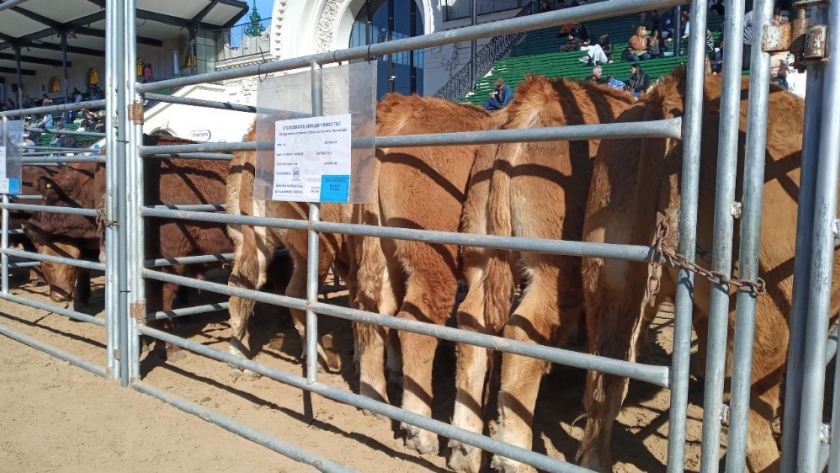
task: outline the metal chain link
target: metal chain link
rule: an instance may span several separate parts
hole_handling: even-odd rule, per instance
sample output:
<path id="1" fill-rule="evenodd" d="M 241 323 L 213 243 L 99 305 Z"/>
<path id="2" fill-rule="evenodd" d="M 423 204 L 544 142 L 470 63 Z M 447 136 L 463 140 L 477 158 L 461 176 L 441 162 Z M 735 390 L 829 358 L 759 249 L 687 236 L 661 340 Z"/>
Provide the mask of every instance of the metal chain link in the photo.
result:
<path id="1" fill-rule="evenodd" d="M 670 228 L 664 215 L 658 212 L 656 233 L 649 262 L 651 269 L 648 281 L 647 290 L 650 306 L 654 307 L 655 299 L 661 288 L 661 265 L 666 263 L 674 267 L 685 269 L 706 278 L 714 284 L 734 286 L 737 291 L 752 294 L 756 296 L 765 292 L 766 288 L 764 280 L 760 278 L 755 281 L 738 279 L 734 270 L 732 277 L 720 272 L 708 270 L 691 261 L 687 256 L 677 253 L 674 249 L 663 247 L 664 240 L 670 235 Z"/>

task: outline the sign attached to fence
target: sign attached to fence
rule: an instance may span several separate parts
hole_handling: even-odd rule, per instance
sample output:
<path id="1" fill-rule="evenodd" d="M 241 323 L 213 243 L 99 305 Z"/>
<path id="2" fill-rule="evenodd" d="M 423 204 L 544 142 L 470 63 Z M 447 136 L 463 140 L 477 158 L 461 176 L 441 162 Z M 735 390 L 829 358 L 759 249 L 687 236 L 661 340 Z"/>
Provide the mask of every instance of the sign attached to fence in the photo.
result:
<path id="1" fill-rule="evenodd" d="M 0 194 L 19 194 L 21 190 L 20 188 L 22 167 L 22 153 L 24 125 L 22 121 L 15 121 L 3 120 L 0 129 Z"/>
<path id="2" fill-rule="evenodd" d="M 192 141 L 203 142 L 209 141 L 211 137 L 211 130 L 194 130 L 190 132 L 190 138 Z"/>
<path id="3" fill-rule="evenodd" d="M 289 120 L 280 120 L 275 123 L 275 164 L 273 200 L 295 200 L 344 203 L 348 201 L 351 169 L 351 114 L 345 114 L 337 116 L 317 117 Z"/>
<path id="4" fill-rule="evenodd" d="M 255 138 L 258 142 L 255 167 L 254 197 L 259 200 L 336 203 L 369 203 L 373 173 L 372 161 L 375 154 L 372 140 L 376 131 L 375 112 L 376 62 L 360 62 L 321 69 L 319 74 L 313 76 L 311 70 L 272 78 L 261 82 L 257 91 L 258 114 Z M 320 101 L 313 102 L 313 90 L 320 93 Z"/>

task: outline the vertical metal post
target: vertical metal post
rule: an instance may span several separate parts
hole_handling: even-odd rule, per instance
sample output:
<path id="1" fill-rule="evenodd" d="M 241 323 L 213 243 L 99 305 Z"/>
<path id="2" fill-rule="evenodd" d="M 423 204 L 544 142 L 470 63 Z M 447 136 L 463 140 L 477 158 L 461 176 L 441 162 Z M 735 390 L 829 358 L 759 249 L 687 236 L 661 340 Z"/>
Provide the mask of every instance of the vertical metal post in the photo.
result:
<path id="1" fill-rule="evenodd" d="M 735 201 L 735 187 L 737 174 L 739 127 L 741 108 L 741 76 L 740 71 L 743 48 L 741 43 L 744 19 L 743 10 L 744 0 L 729 0 L 726 10 L 734 13 L 727 16 L 725 30 L 732 37 L 727 36 L 727 51 L 723 64 L 719 141 L 717 167 L 713 247 L 711 270 L 727 274 L 731 272 L 734 223 L 732 208 Z M 719 449 L 721 433 L 721 414 L 725 376 L 730 290 L 730 284 L 712 284 L 711 288 L 708 327 L 708 341 L 707 348 L 701 467 L 702 473 L 717 473 L 719 464 Z M 695 24 L 690 39 L 700 38 L 705 39 L 705 35 L 698 35 Z M 696 57 L 706 59 L 702 52 Z"/>
<path id="2" fill-rule="evenodd" d="M 308 384 L 317 382 L 318 359 L 317 347 L 318 341 L 318 325 L 317 314 L 311 310 L 306 309 L 306 376 Z M 319 233 L 311 228 L 308 232 L 307 286 L 307 302 L 311 304 L 317 302 L 319 287 Z M 321 116 L 323 112 L 323 102 L 322 73 L 321 66 L 313 62 L 311 68 L 311 82 L 312 112 L 313 116 Z M 320 204 L 311 202 L 309 209 L 309 218 L 310 224 L 320 220 Z"/>
<path id="3" fill-rule="evenodd" d="M 703 96 L 705 77 L 705 63 L 701 59 L 704 46 L 703 38 L 691 37 L 689 44 L 689 55 L 685 103 L 682 132 L 683 148 L 683 164 L 681 180 L 681 200 L 678 250 L 693 262 L 696 246 L 696 229 L 702 136 Z M 684 470 L 685 446 L 692 325 L 694 273 L 680 268 L 675 299 L 675 322 L 672 363 L 670 418 L 667 471 L 671 473 L 680 473 Z M 697 0 L 692 3 L 694 21 L 705 29 L 707 10 L 707 0 Z"/>
<path id="4" fill-rule="evenodd" d="M 60 44 L 62 55 L 63 83 L 63 87 L 64 93 L 65 103 L 69 103 L 69 84 L 67 62 L 67 32 L 65 31 L 61 33 L 61 39 Z"/>
<path id="5" fill-rule="evenodd" d="M 817 178 L 819 143 L 825 67 L 823 62 L 808 65 L 804 118 L 799 191 L 798 201 L 799 205 L 795 254 L 799 255 L 794 261 L 793 297 L 790 320 L 790 336 L 784 398 L 785 404 L 782 434 L 781 473 L 792 473 L 796 471 L 802 402 L 802 375 L 805 353 L 805 338 L 809 299 L 811 242 L 813 228 L 815 199 L 814 193 Z M 814 10 L 816 24 L 824 22 L 825 8 L 820 6 Z"/>
<path id="6" fill-rule="evenodd" d="M 754 43 L 757 47 L 751 48 L 751 67 L 745 155 L 743 189 L 743 207 L 740 240 L 738 277 L 750 281 L 757 281 L 759 274 L 759 252 L 761 240 L 761 224 L 762 218 L 770 76 L 770 55 L 762 49 L 764 26 L 772 23 L 774 0 L 759 0 L 754 7 Z M 728 471 L 744 471 L 746 467 L 747 437 L 750 408 L 750 393 L 752 385 L 752 368 L 756 307 L 756 295 L 739 291 L 736 296 L 736 312 L 734 334 L 730 411 L 726 466 Z M 827 326 L 822 336 L 824 341 L 827 333 Z"/>
<path id="7" fill-rule="evenodd" d="M 838 172 L 840 168 L 840 144 L 837 140 L 840 131 L 840 62 L 831 60 L 825 63 L 825 73 L 822 98 L 823 106 L 819 135 L 819 156 L 816 187 L 811 256 L 812 261 L 805 344 L 808 348 L 803 362 L 802 395 L 803 402 L 801 411 L 797 471 L 814 472 L 818 469 L 819 436 L 824 396 L 826 335 L 828 330 L 834 251 L 834 239 L 833 230 L 837 207 Z M 840 26 L 840 2 L 831 2 L 828 7 L 827 22 L 830 28 L 826 44 L 826 57 L 833 58 L 840 56 L 840 35 L 831 33 Z M 832 457 L 832 464 L 838 461 Z"/>
<path id="8" fill-rule="evenodd" d="M 832 416 L 831 425 L 831 438 L 829 450 L 829 463 L 828 472 L 835 472 L 840 471 L 840 371 L 835 366 L 835 374 L 833 392 Z M 819 465 L 823 465 L 822 460 Z"/>
<path id="9" fill-rule="evenodd" d="M 415 59 L 416 51 L 412 50 L 408 51 L 409 57 L 410 86 L 409 90 L 412 94 L 417 92 L 417 81 L 415 65 Z M 410 37 L 415 37 L 417 34 L 417 19 L 418 7 L 415 1 L 410 1 L 410 20 L 409 33 Z"/>
<path id="10" fill-rule="evenodd" d="M 386 40 L 391 42 L 394 29 L 394 19 L 395 9 L 394 0 L 387 0 L 387 14 L 388 18 L 387 25 Z M 395 88 L 395 81 L 396 79 L 395 74 L 394 61 L 395 55 L 391 52 L 388 56 L 388 64 L 389 92 L 394 92 Z"/>
<path id="11" fill-rule="evenodd" d="M 191 24 L 189 28 L 189 41 L 192 54 L 191 74 L 196 76 L 197 72 L 197 33 L 196 26 Z"/>
<path id="12" fill-rule="evenodd" d="M 673 44 L 674 48 L 674 56 L 681 56 L 681 6 L 675 6 L 674 10 L 672 23 L 674 24 L 674 40 Z M 703 49 L 702 54 L 705 55 L 705 44 Z"/>
<path id="13" fill-rule="evenodd" d="M 477 42 L 476 40 L 472 40 L 470 44 L 470 57 L 469 61 L 470 67 L 470 84 L 469 91 L 475 91 L 475 84 L 477 77 L 476 64 Z M 475 26 L 477 23 L 477 0 L 472 0 L 471 5 L 471 26 Z"/>
<path id="14" fill-rule="evenodd" d="M 123 3 L 118 0 L 106 0 L 106 57 L 105 74 L 106 122 L 105 132 L 106 136 L 105 156 L 106 166 L 106 190 L 105 211 L 108 222 L 118 221 L 118 196 L 117 176 L 119 162 L 116 158 L 118 143 L 117 131 L 118 113 L 117 107 L 118 77 L 118 70 L 121 66 L 118 56 L 123 50 L 119 48 L 118 37 L 116 4 Z M 108 224 L 105 229 L 105 272 L 106 280 L 105 303 L 105 316 L 107 339 L 106 371 L 110 379 L 121 379 L 121 364 L 119 360 L 124 357 L 116 355 L 122 347 L 119 327 L 120 307 L 118 294 L 116 290 L 119 286 L 120 277 L 117 266 L 118 254 L 118 233 L 116 225 Z"/>
<path id="15" fill-rule="evenodd" d="M 8 195 L 3 193 L 2 200 L 3 207 L 2 210 L 2 236 L 0 236 L 0 248 L 5 251 L 8 247 L 9 214 L 7 206 L 9 203 Z M 4 252 L 0 257 L 0 263 L 2 266 L 2 294 L 9 294 L 9 279 L 8 256 Z M 4 146 L 1 143 L 0 146 Z"/>
<path id="16" fill-rule="evenodd" d="M 118 175 L 125 178 L 125 192 L 126 212 L 121 214 L 127 223 L 126 245 L 119 247 L 119 260 L 126 261 L 126 277 L 128 292 L 126 319 L 127 341 L 126 352 L 129 380 L 139 379 L 140 337 L 137 329 L 138 317 L 145 317 L 145 282 L 142 276 L 145 253 L 145 236 L 144 221 L 141 214 L 144 201 L 143 170 L 143 161 L 138 152 L 138 146 L 142 145 L 143 125 L 142 115 L 138 117 L 126 115 L 126 149 L 125 170 Z M 137 60 L 136 53 L 136 0 L 126 0 L 125 23 L 126 58 L 125 63 L 125 107 L 134 106 L 140 107 L 143 101 L 136 91 L 137 76 L 133 71 Z"/>
<path id="17" fill-rule="evenodd" d="M 17 44 L 14 48 L 14 52 L 15 56 L 17 77 L 18 95 L 18 109 L 21 110 L 23 109 L 23 94 L 22 90 L 23 86 L 22 81 L 21 51 L 21 46 Z"/>

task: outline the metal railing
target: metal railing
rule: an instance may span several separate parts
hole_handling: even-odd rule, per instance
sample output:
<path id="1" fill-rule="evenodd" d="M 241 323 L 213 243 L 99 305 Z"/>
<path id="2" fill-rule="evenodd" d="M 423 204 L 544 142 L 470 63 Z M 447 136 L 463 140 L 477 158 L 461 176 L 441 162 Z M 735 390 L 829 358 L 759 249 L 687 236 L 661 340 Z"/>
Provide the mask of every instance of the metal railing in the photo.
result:
<path id="1" fill-rule="evenodd" d="M 505 56 L 522 38 L 526 33 L 518 32 L 504 35 L 495 36 L 472 58 L 437 91 L 434 96 L 456 102 L 473 88 L 476 80 L 491 70 L 495 62 Z M 532 14 L 533 5 L 530 3 L 517 13 L 514 18 Z"/>
<path id="2" fill-rule="evenodd" d="M 125 112 L 150 97 L 181 105 L 236 109 L 228 104 L 151 95 L 154 90 L 310 67 L 315 81 L 324 65 L 492 36 L 512 35 L 575 21 L 583 21 L 684 4 L 686 0 L 616 0 L 383 43 L 138 85 L 132 70 L 136 53 L 136 0 L 107 0 L 106 74 L 109 78 L 106 105 L 110 126 L 106 133 L 108 153 L 105 218 L 116 224 L 106 226 L 106 260 L 105 265 L 8 250 L 8 213 L 14 208 L 91 215 L 88 211 L 13 204 L 3 195 L 2 299 L 35 305 L 30 301 L 8 294 L 9 255 L 106 270 L 107 369 L 97 367 L 1 326 L 0 333 L 94 371 L 223 427 L 282 454 L 325 471 L 349 471 L 346 467 L 308 452 L 205 407 L 199 406 L 140 381 L 139 336 L 145 335 L 333 400 L 356 406 L 547 471 L 580 472 L 589 470 L 318 382 L 316 350 L 319 314 L 421 334 L 648 382 L 671 390 L 667 466 L 672 473 L 684 470 L 694 273 L 683 267 L 678 270 L 673 351 L 671 366 L 652 366 L 539 345 L 318 302 L 319 234 L 325 232 L 470 246 L 648 262 L 655 253 L 650 247 L 427 231 L 402 228 L 321 222 L 319 204 L 310 204 L 307 221 L 217 214 L 218 206 L 143 206 L 143 160 L 164 156 L 213 158 L 214 151 L 252 151 L 266 144 L 257 142 L 142 147 L 142 118 Z M 783 449 L 783 471 L 817 471 L 822 461 L 830 462 L 831 472 L 840 469 L 840 435 L 827 436 L 820 419 L 826 359 L 830 351 L 826 336 L 834 249 L 840 130 L 840 62 L 809 64 L 806 141 L 803 148 L 797 236 L 797 257 L 789 365 L 804 367 L 798 375 L 789 371 Z M 152 268 L 171 263 L 185 264 L 229 259 L 231 254 L 149 260 L 144 253 L 144 217 L 154 217 L 304 230 L 309 233 L 306 299 L 271 294 L 164 273 Z M 306 376 L 300 376 L 262 365 L 144 325 L 144 320 L 222 310 L 226 304 L 207 304 L 166 313 L 145 311 L 145 278 L 306 311 Z M 445 134 L 378 137 L 355 145 L 390 147 L 478 143 L 654 137 L 682 139 L 683 149 L 680 183 L 679 254 L 695 255 L 703 116 L 704 61 L 705 37 L 696 34 L 689 39 L 685 109 L 681 120 Z M 721 104 L 712 270 L 728 272 L 732 258 L 735 217 L 731 211 L 734 198 L 741 96 L 740 75 L 742 16 L 737 14 L 726 20 L 734 46 L 725 58 Z M 756 46 L 752 53 L 742 217 L 739 254 L 739 277 L 753 280 L 758 277 L 758 256 L 764 181 L 769 70 L 769 55 Z M 718 470 L 729 306 L 729 286 L 718 281 L 712 285 L 701 463 L 702 473 Z M 737 294 L 727 471 L 745 470 L 756 302 L 755 295 Z M 701 0 L 691 3 L 692 28 L 704 31 L 708 6 Z M 754 12 L 754 25 L 770 25 L 772 1 L 757 0 Z M 834 401 L 833 432 L 840 432 L 840 373 L 838 369 Z M 829 25 L 840 25 L 840 4 L 827 7 Z M 840 35 L 829 35 L 829 57 L 840 55 Z M 313 93 L 313 111 L 321 109 L 320 93 Z M 756 27 L 754 44 L 762 44 L 763 29 Z"/>

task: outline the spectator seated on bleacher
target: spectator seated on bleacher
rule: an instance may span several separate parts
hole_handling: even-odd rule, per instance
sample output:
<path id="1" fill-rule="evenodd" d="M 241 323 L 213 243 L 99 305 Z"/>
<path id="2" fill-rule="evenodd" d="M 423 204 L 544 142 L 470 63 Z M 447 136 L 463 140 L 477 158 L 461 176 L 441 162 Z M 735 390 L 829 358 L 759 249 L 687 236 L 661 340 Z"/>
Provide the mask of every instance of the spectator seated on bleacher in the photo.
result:
<path id="1" fill-rule="evenodd" d="M 579 59 L 581 62 L 585 62 L 590 66 L 594 66 L 614 62 L 612 56 L 612 46 L 609 40 L 609 34 L 600 36 L 598 44 L 585 46 L 580 47 L 582 51 L 587 51 L 586 55 Z"/>
<path id="2" fill-rule="evenodd" d="M 628 89 L 637 99 L 641 97 L 644 92 L 650 87 L 650 79 L 648 74 L 644 73 L 640 64 L 631 64 L 631 75 L 626 83 Z"/>
<path id="3" fill-rule="evenodd" d="M 590 39 L 590 35 L 586 26 L 580 23 L 574 23 L 572 29 L 568 32 L 567 39 L 567 44 L 560 46 L 559 51 L 562 52 L 569 52 L 578 50 L 583 46 L 589 45 Z"/>
<path id="4" fill-rule="evenodd" d="M 603 77 L 603 68 L 599 65 L 592 68 L 592 74 L 584 79 L 584 81 L 593 82 L 597 84 L 603 85 L 620 90 L 625 88 L 626 86 L 624 82 L 615 79 L 611 76 Z"/>
<path id="5" fill-rule="evenodd" d="M 494 82 L 495 90 L 489 94 L 490 98 L 485 101 L 484 106 L 485 110 L 492 111 L 500 109 L 507 105 L 513 99 L 513 92 L 510 86 L 506 85 L 504 78 L 499 78 Z"/>
<path id="6" fill-rule="evenodd" d="M 53 122 L 53 118 L 51 113 L 46 113 L 43 117 L 41 121 L 35 126 L 38 128 L 54 128 Z M 52 104 L 52 100 L 44 93 L 42 101 L 42 106 L 48 106 Z"/>
<path id="7" fill-rule="evenodd" d="M 647 31 L 651 31 L 655 30 L 653 18 L 649 17 L 647 12 L 644 11 L 639 13 L 639 22 L 633 25 L 633 29 L 634 31 L 638 29 L 638 27 L 643 26 L 645 27 Z"/>
<path id="8" fill-rule="evenodd" d="M 649 42 L 647 36 L 647 30 L 645 26 L 641 25 L 636 28 L 635 34 L 629 38 L 627 49 L 623 52 L 622 59 L 626 61 L 634 61 L 647 60 L 651 58 L 651 56 L 648 51 Z"/>

